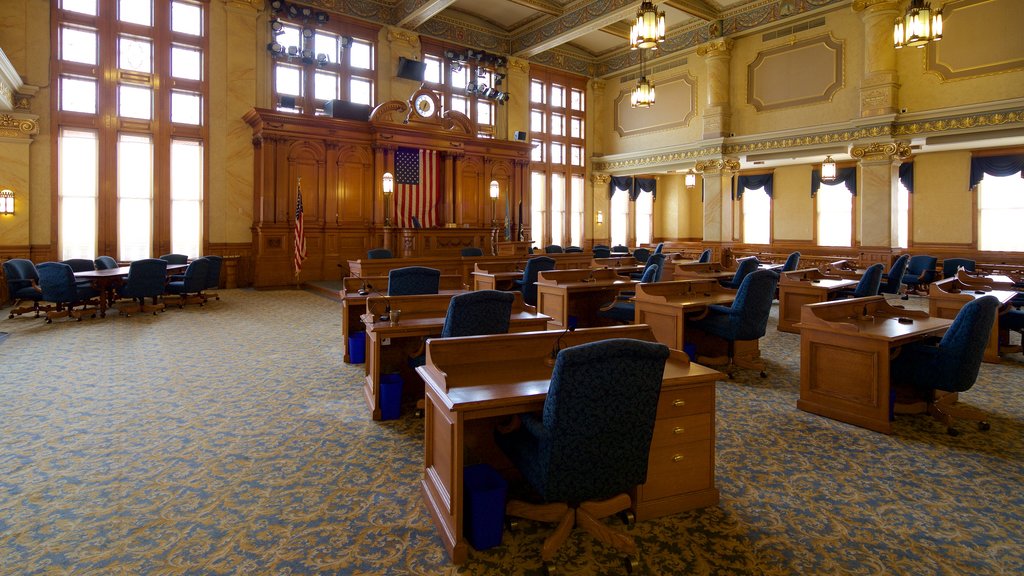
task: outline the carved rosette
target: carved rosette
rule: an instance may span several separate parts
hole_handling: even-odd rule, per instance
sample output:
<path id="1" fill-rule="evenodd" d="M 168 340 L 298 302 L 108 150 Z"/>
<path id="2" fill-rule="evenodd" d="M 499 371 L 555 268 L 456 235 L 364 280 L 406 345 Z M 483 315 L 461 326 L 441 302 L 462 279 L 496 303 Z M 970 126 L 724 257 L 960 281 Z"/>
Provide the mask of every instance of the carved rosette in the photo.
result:
<path id="1" fill-rule="evenodd" d="M 859 160 L 863 159 L 870 160 L 902 160 L 908 158 L 912 152 L 910 147 L 906 142 L 900 141 L 894 142 L 877 142 L 861 145 L 856 145 L 851 148 L 850 153 L 851 157 Z"/>

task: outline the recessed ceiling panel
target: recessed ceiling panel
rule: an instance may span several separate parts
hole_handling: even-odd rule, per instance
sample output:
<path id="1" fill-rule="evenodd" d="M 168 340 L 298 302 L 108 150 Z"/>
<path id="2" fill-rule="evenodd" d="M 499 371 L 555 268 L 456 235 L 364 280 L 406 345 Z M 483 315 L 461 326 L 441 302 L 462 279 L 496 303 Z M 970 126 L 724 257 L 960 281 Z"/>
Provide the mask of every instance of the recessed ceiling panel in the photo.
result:
<path id="1" fill-rule="evenodd" d="M 454 9 L 471 15 L 502 28 L 506 33 L 525 22 L 544 15 L 541 11 L 506 0 L 456 0 L 450 7 Z"/>
<path id="2" fill-rule="evenodd" d="M 618 35 L 606 32 L 601 30 L 597 30 L 574 39 L 571 44 L 596 56 L 612 50 L 623 48 L 627 45 L 628 41 L 624 38 Z"/>

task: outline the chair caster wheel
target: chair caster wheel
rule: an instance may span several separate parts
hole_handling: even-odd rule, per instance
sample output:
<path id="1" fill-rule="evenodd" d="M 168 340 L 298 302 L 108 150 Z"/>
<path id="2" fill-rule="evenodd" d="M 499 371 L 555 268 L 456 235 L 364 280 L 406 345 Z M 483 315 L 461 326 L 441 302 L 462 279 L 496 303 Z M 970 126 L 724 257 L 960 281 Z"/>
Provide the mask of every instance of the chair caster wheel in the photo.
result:
<path id="1" fill-rule="evenodd" d="M 954 437 L 959 436 L 960 432 L 954 428 L 952 427 L 948 427 L 947 430 L 948 435 Z"/>
<path id="2" fill-rule="evenodd" d="M 634 556 L 630 557 L 624 558 L 623 563 L 626 572 L 631 574 L 639 571 L 640 566 L 639 559 Z"/>
<path id="3" fill-rule="evenodd" d="M 978 425 L 978 429 L 981 431 L 986 431 L 990 430 L 990 423 L 986 421 L 980 421 Z"/>
<path id="4" fill-rule="evenodd" d="M 765 371 L 761 371 L 759 375 L 760 375 L 761 378 L 766 378 L 767 376 L 767 372 Z"/>
<path id="5" fill-rule="evenodd" d="M 636 522 L 636 518 L 634 514 L 631 510 L 626 510 L 619 513 L 619 516 L 623 523 L 629 527 L 633 527 Z"/>
<path id="6" fill-rule="evenodd" d="M 545 562 L 543 568 L 544 574 L 547 576 L 556 576 L 558 573 L 557 568 L 555 564 L 551 562 Z"/>
<path id="7" fill-rule="evenodd" d="M 518 531 L 520 525 L 518 519 L 506 519 L 506 528 L 510 531 Z"/>
<path id="8" fill-rule="evenodd" d="M 414 410 L 414 416 L 417 418 L 423 418 L 424 416 L 424 410 L 419 408 L 418 408 Z"/>

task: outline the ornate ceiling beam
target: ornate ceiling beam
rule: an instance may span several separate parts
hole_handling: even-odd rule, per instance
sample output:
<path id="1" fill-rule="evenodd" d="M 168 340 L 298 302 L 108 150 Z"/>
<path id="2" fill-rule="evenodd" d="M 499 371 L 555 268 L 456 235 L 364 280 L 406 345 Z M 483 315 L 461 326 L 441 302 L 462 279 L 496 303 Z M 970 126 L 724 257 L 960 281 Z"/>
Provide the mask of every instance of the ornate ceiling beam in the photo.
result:
<path id="1" fill-rule="evenodd" d="M 600 29 L 605 32 L 621 38 L 625 40 L 630 40 L 630 26 L 622 22 L 618 22 Z"/>
<path id="2" fill-rule="evenodd" d="M 635 17 L 636 0 L 607 0 L 587 3 L 558 17 L 548 18 L 512 40 L 512 54 L 518 57 L 528 58 L 619 21 Z"/>
<path id="3" fill-rule="evenodd" d="M 395 8 L 404 10 L 405 15 L 400 18 L 397 25 L 408 29 L 415 29 L 453 4 L 456 0 L 431 0 L 427 1 L 419 0 L 407 0 Z"/>
<path id="4" fill-rule="evenodd" d="M 664 4 L 678 10 L 707 21 L 713 21 L 721 18 L 720 12 L 711 6 L 703 0 L 664 0 Z"/>
<path id="5" fill-rule="evenodd" d="M 542 12 L 551 16 L 559 16 L 563 14 L 564 10 L 562 7 L 552 2 L 541 0 L 509 0 L 513 3 Z"/>

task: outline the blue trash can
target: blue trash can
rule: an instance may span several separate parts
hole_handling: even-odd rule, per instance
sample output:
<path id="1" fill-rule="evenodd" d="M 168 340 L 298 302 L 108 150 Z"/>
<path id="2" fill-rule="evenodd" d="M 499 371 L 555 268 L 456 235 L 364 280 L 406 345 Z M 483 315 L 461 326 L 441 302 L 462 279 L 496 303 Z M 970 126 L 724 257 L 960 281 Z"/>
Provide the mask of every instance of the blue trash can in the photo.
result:
<path id="1" fill-rule="evenodd" d="M 391 420 L 398 419 L 400 415 L 400 411 L 403 381 L 401 375 L 397 373 L 381 374 L 380 381 L 380 407 L 382 420 Z"/>
<path id="2" fill-rule="evenodd" d="M 485 463 L 464 467 L 464 504 L 465 534 L 471 545 L 477 550 L 484 550 L 501 544 L 504 526 L 504 515 L 507 490 L 507 482 L 494 468 Z"/>
<path id="3" fill-rule="evenodd" d="M 353 364 L 360 364 L 365 362 L 365 353 L 366 339 L 365 332 L 357 332 L 348 336 L 349 362 Z"/>
<path id="4" fill-rule="evenodd" d="M 691 362 L 695 362 L 697 357 L 697 346 L 692 343 L 685 343 L 683 349 L 683 350 L 688 356 Z"/>

